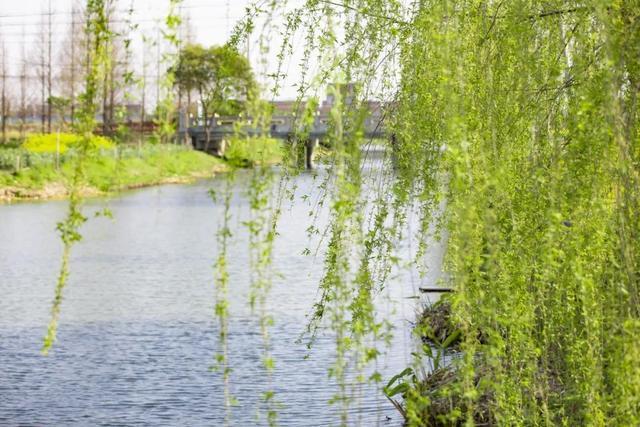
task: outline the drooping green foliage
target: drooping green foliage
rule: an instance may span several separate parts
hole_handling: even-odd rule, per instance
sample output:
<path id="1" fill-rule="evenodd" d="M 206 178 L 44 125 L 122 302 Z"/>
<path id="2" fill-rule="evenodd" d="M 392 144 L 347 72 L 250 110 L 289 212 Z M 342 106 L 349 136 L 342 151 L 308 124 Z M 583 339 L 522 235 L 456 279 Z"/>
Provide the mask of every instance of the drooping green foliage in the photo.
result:
<path id="1" fill-rule="evenodd" d="M 105 70 L 106 58 L 106 47 L 111 36 L 108 26 L 106 15 L 107 5 L 104 0 L 87 0 L 85 33 L 90 49 L 87 58 L 87 72 L 85 82 L 85 91 L 80 97 L 81 107 L 74 130 L 82 138 L 76 143 L 78 154 L 74 159 L 73 172 L 69 185 L 69 206 L 66 218 L 57 225 L 63 245 L 63 252 L 61 266 L 56 285 L 55 294 L 51 311 L 51 318 L 43 344 L 42 353 L 47 355 L 56 339 L 57 327 L 63 295 L 63 291 L 69 277 L 69 260 L 72 246 L 81 240 L 80 227 L 86 220 L 81 210 L 81 189 L 84 172 L 84 164 L 89 151 L 93 148 L 96 108 L 96 99 L 98 91 L 98 85 Z"/>
<path id="2" fill-rule="evenodd" d="M 272 110 L 272 105 L 256 96 L 260 90 L 255 81 L 247 59 L 239 54 L 229 43 L 222 48 L 212 48 L 226 65 L 221 63 L 221 76 L 228 72 L 229 77 L 219 82 L 221 86 L 228 85 L 224 96 L 213 102 L 223 112 L 229 107 L 236 108 L 235 113 L 244 112 L 234 124 L 234 133 L 224 154 L 226 160 L 231 167 L 252 168 L 252 174 L 246 191 L 250 209 L 250 217 L 244 224 L 248 233 L 249 239 L 250 288 L 248 302 L 252 312 L 257 318 L 261 337 L 263 378 L 261 382 L 264 390 L 261 394 L 261 404 L 256 409 L 257 421 L 264 417 L 269 426 L 276 426 L 278 419 L 277 408 L 280 404 L 275 393 L 273 378 L 276 362 L 272 352 L 271 329 L 275 321 L 269 312 L 270 296 L 274 274 L 272 270 L 273 250 L 285 187 L 281 184 L 274 192 L 275 174 L 272 168 L 274 164 L 282 159 L 282 146 L 281 142 L 269 136 Z M 227 185 L 233 178 L 233 173 L 227 176 Z M 228 198 L 229 185 L 226 190 Z"/>
<path id="3" fill-rule="evenodd" d="M 234 176 L 232 171 L 226 177 L 224 194 L 219 196 L 211 190 L 210 195 L 213 202 L 218 202 L 218 198 L 222 196 L 223 210 L 222 220 L 217 231 L 218 252 L 215 262 L 215 305 L 214 312 L 218 325 L 218 339 L 219 347 L 215 357 L 215 363 L 211 369 L 222 373 L 224 392 L 225 418 L 225 426 L 231 425 L 231 410 L 236 400 L 232 394 L 230 386 L 230 377 L 232 370 L 230 360 L 228 340 L 229 326 L 229 276 L 227 254 L 229 241 L 233 236 L 230 226 L 231 216 L 230 212 L 233 180 Z"/>
<path id="4" fill-rule="evenodd" d="M 406 210 L 418 206 L 421 219 L 421 255 L 425 250 L 431 225 L 448 232 L 445 277 L 455 292 L 451 300 L 453 322 L 461 328 L 461 356 L 449 367 L 452 379 L 431 392 L 420 386 L 406 389 L 405 415 L 411 425 L 480 423 L 487 420 L 498 425 L 633 425 L 639 423 L 638 385 L 639 361 L 632 361 L 640 338 L 634 334 L 638 324 L 638 197 L 638 119 L 640 6 L 634 2 L 418 1 L 406 6 L 399 2 L 379 0 L 331 2 L 309 0 L 292 29 L 317 24 L 306 32 L 317 36 L 307 44 L 322 59 L 320 81 L 338 77 L 364 83 L 354 96 L 360 100 L 380 87 L 387 102 L 386 126 L 395 160 L 394 197 L 391 203 L 394 234 L 405 220 Z M 349 142 L 361 127 L 355 107 L 338 104 L 332 122 L 335 128 L 331 236 L 315 319 L 327 318 L 337 336 L 337 357 L 333 375 L 341 376 L 358 334 L 345 332 L 344 323 L 358 321 L 369 303 L 360 299 L 372 287 L 364 268 L 354 278 L 350 261 L 354 253 L 364 254 L 358 208 L 359 176 L 354 167 L 359 164 L 358 144 Z M 444 397 L 450 403 L 444 412 L 437 412 L 436 401 Z M 345 402 L 345 388 L 341 388 L 336 400 Z M 338 43 L 343 56 L 333 50 Z"/>
<path id="5" fill-rule="evenodd" d="M 636 346 L 638 337 L 632 338 L 625 331 L 638 321 L 637 300 L 637 217 L 629 212 L 637 202 L 637 91 L 637 66 L 638 32 L 633 30 L 640 9 L 624 2 L 605 8 L 598 1 L 586 6 L 529 2 L 489 4 L 482 2 L 424 2 L 414 17 L 411 31 L 415 39 L 404 52 L 403 97 L 400 112 L 410 114 L 419 104 L 430 117 L 417 135 L 412 127 L 400 135 L 414 158 L 419 150 L 435 153 L 429 163 L 439 165 L 447 204 L 445 225 L 449 232 L 447 267 L 454 289 L 453 314 L 464 330 L 463 358 L 459 365 L 460 378 L 449 391 L 463 395 L 449 420 L 473 420 L 478 397 L 488 388 L 493 421 L 501 425 L 526 424 L 596 425 L 637 423 L 638 407 L 633 393 L 618 396 L 620 385 L 637 379 L 639 365 L 633 366 L 620 378 L 610 368 L 623 363 L 619 345 Z M 419 137 L 444 146 L 443 155 L 415 144 Z M 422 417 L 419 411 L 411 415 L 417 424 Z M 634 386 L 622 386 L 628 393 Z M 487 339 L 478 342 L 479 333 Z"/>
<path id="6" fill-rule="evenodd" d="M 248 191 L 250 205 L 251 219 L 245 223 L 249 233 L 249 246 L 251 273 L 251 285 L 249 297 L 249 303 L 252 311 L 258 315 L 263 350 L 262 365 L 266 378 L 265 384 L 266 388 L 262 395 L 266 417 L 269 426 L 277 426 L 277 402 L 273 384 L 273 374 L 276 362 L 272 354 L 270 330 L 274 322 L 273 318 L 269 313 L 269 299 L 273 278 L 272 266 L 273 256 L 273 247 L 277 232 L 276 227 L 281 211 L 279 207 L 281 200 L 280 196 L 271 191 L 275 177 L 273 172 L 266 163 L 262 162 L 254 168 Z"/>

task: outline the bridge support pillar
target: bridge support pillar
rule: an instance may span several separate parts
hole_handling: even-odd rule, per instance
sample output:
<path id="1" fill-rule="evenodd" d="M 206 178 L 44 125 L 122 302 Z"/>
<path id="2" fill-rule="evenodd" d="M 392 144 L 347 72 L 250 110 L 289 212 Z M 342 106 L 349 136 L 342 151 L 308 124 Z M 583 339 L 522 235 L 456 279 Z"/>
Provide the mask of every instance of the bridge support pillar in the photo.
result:
<path id="1" fill-rule="evenodd" d="M 223 157 L 226 151 L 227 146 L 229 145 L 227 140 L 224 138 L 219 141 L 218 146 L 217 146 L 215 155 L 218 157 Z"/>
<path id="2" fill-rule="evenodd" d="M 314 169 L 315 166 L 313 160 L 314 151 L 316 146 L 320 144 L 318 139 L 309 139 L 306 141 L 305 154 L 305 164 L 307 169 L 310 170 Z"/>

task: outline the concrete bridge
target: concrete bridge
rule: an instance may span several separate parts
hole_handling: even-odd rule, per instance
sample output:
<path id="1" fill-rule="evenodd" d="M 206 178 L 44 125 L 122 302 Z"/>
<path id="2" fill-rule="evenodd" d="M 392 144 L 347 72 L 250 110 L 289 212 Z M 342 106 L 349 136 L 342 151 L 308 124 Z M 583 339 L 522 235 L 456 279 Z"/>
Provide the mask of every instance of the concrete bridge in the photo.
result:
<path id="1" fill-rule="evenodd" d="M 234 125 L 242 118 L 234 117 L 214 117 L 211 121 L 208 144 L 204 125 L 186 127 L 180 119 L 181 125 L 179 131 L 180 140 L 189 139 L 194 149 L 218 156 L 223 156 L 229 140 L 235 133 Z M 305 166 L 310 169 L 314 168 L 313 157 L 315 148 L 322 142 L 328 143 L 330 134 L 329 116 L 333 103 L 329 99 L 319 107 L 314 117 L 314 122 L 308 132 L 304 142 L 305 150 Z M 300 126 L 299 119 L 292 112 L 290 107 L 293 103 L 285 101 L 273 104 L 276 111 L 272 117 L 268 133 L 270 137 L 290 142 L 296 138 L 296 128 Z M 382 112 L 381 103 L 370 101 L 368 105 L 370 112 L 364 122 L 364 137 L 370 139 L 387 137 L 382 124 Z M 243 134 L 250 136 L 256 136 L 265 134 L 262 129 L 253 128 L 249 125 L 242 129 Z"/>

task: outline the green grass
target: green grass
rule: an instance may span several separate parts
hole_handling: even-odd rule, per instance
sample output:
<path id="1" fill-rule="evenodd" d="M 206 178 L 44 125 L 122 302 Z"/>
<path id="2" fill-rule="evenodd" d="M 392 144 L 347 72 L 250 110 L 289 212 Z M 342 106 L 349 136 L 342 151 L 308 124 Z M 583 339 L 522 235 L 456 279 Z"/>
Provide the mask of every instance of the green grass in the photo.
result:
<path id="1" fill-rule="evenodd" d="M 283 160 L 283 144 L 275 139 L 258 137 L 233 139 L 227 149 L 224 160 L 177 145 L 167 144 L 144 144 L 140 148 L 130 145 L 117 146 L 106 139 L 97 137 L 89 154 L 83 163 L 84 167 L 83 190 L 87 195 L 171 182 L 185 182 L 198 177 L 206 177 L 230 167 L 252 167 L 258 164 L 275 164 Z M 61 152 L 59 156 L 50 149 L 59 145 L 56 134 L 46 135 L 32 135 L 18 147 L 8 144 L 0 146 L 0 194 L 3 188 L 10 194 L 18 194 L 25 198 L 38 198 L 61 197 L 65 195 L 64 188 L 70 182 L 76 162 L 75 136 L 64 134 L 60 141 Z M 56 167 L 58 161 L 61 167 Z"/>
<path id="2" fill-rule="evenodd" d="M 283 144 L 279 141 L 275 139 L 266 137 L 251 137 L 247 138 L 232 138 L 229 145 L 226 150 L 225 157 L 229 164 L 236 167 L 251 167 L 257 164 L 275 164 L 281 161 L 283 157 Z"/>
<path id="3" fill-rule="evenodd" d="M 127 188 L 156 184 L 173 180 L 186 180 L 196 177 L 212 176 L 214 172 L 224 169 L 224 163 L 218 159 L 203 153 L 174 146 L 161 147 L 155 146 L 144 146 L 139 153 L 136 149 L 122 150 L 120 159 L 116 159 L 113 151 L 109 151 L 102 154 L 96 153 L 90 156 L 84 163 L 85 182 L 88 186 L 104 192 Z M 72 175 L 75 162 L 66 160 L 57 171 L 54 164 L 42 164 L 23 169 L 16 173 L 0 172 L 0 187 L 15 187 L 33 190 L 41 189 L 47 184 L 66 184 Z"/>

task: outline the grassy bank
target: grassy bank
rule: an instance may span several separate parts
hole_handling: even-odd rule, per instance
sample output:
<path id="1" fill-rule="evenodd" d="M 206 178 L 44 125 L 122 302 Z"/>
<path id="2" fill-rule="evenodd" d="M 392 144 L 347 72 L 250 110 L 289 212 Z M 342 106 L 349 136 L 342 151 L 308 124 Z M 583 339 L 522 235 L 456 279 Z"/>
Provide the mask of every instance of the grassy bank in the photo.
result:
<path id="1" fill-rule="evenodd" d="M 97 150 L 84 161 L 84 194 L 88 196 L 104 194 L 109 192 L 160 184 L 189 182 L 196 178 L 210 177 L 217 173 L 227 169 L 225 162 L 206 154 L 178 146 L 145 145 L 140 148 L 116 148 L 105 150 Z M 0 201 L 10 201 L 21 199 L 38 199 L 63 198 L 67 196 L 67 185 L 72 175 L 74 165 L 73 154 L 68 152 L 61 157 L 56 167 L 56 154 L 35 154 L 13 148 L 9 154 L 4 153 L 5 157 L 16 163 L 11 170 L 0 170 Z"/>
<path id="2" fill-rule="evenodd" d="M 230 166 L 238 168 L 250 168 L 260 164 L 272 165 L 279 163 L 283 160 L 284 149 L 282 143 L 275 139 L 267 137 L 251 137 L 245 138 L 235 137 L 230 139 L 230 143 L 225 152 L 224 159 Z"/>

